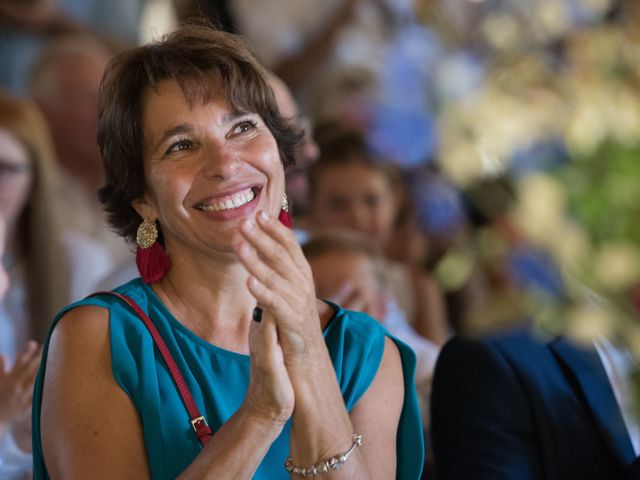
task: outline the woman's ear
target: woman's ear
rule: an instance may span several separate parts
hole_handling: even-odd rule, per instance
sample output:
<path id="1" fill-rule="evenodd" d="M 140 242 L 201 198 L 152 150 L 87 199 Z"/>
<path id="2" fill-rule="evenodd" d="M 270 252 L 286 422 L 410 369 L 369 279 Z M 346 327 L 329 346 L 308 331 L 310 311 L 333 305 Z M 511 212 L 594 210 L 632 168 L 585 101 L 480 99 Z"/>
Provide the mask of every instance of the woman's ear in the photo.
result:
<path id="1" fill-rule="evenodd" d="M 131 205 L 138 214 L 142 219 L 146 219 L 157 220 L 157 215 L 154 206 L 151 200 L 149 198 L 147 193 L 144 196 L 131 202 Z"/>

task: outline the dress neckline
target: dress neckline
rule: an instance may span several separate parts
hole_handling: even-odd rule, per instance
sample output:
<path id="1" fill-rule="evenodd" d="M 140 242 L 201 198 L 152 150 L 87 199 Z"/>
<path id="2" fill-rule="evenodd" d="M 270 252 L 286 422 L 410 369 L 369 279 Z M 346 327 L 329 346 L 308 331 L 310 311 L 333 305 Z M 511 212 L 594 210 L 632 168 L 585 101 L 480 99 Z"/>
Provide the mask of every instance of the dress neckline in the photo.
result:
<path id="1" fill-rule="evenodd" d="M 142 287 L 146 294 L 154 305 L 160 310 L 167 319 L 172 328 L 175 328 L 192 341 L 215 353 L 244 360 L 249 361 L 250 355 L 229 350 L 211 343 L 199 336 L 176 318 L 169 310 L 153 290 L 149 284 L 146 284 L 139 280 Z M 328 300 L 320 299 L 331 308 L 334 312 L 323 331 L 323 335 L 326 339 L 327 334 L 332 330 L 334 324 L 339 323 L 334 320 L 339 318 L 345 310 L 340 306 Z"/>

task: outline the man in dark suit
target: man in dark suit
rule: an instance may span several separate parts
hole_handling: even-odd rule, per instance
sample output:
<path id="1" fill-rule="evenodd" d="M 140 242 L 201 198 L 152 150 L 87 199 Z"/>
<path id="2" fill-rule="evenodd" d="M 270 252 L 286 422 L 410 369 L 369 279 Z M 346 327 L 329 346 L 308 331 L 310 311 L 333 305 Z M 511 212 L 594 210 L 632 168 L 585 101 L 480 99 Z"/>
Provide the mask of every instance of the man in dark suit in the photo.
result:
<path id="1" fill-rule="evenodd" d="M 455 338 L 444 347 L 437 363 L 433 382 L 431 416 L 432 426 L 431 437 L 438 480 L 464 479 L 475 480 L 519 480 L 542 479 L 616 480 L 640 478 L 640 465 L 607 372 L 596 349 L 578 346 L 563 338 L 550 340 L 535 336 L 527 331 L 517 331 L 479 340 Z"/>

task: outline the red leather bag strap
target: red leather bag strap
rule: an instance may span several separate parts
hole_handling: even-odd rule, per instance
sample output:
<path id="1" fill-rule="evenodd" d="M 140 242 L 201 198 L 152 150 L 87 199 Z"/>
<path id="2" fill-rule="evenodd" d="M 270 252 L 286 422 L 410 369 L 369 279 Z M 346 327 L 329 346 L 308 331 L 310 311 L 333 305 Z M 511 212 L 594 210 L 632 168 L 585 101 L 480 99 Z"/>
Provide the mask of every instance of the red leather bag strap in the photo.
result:
<path id="1" fill-rule="evenodd" d="M 205 418 L 198 409 L 193 399 L 190 391 L 175 361 L 163 339 L 153 322 L 134 300 L 125 295 L 110 291 L 99 291 L 88 296 L 91 297 L 101 295 L 109 295 L 117 297 L 128 305 L 144 323 L 151 335 L 167 366 L 188 412 L 191 424 L 199 441 L 203 446 L 207 444 L 210 439 L 213 435 L 213 430 L 209 427 Z"/>

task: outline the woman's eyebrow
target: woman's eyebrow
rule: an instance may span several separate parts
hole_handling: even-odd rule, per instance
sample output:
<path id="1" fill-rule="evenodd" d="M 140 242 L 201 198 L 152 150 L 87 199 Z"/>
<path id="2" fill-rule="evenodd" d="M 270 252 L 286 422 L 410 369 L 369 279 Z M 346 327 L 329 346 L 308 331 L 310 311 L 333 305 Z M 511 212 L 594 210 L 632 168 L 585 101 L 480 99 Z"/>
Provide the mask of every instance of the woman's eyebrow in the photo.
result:
<path id="1" fill-rule="evenodd" d="M 222 123 L 228 123 L 233 121 L 239 118 L 250 114 L 251 112 L 240 110 L 233 110 L 223 115 L 222 119 Z"/>

